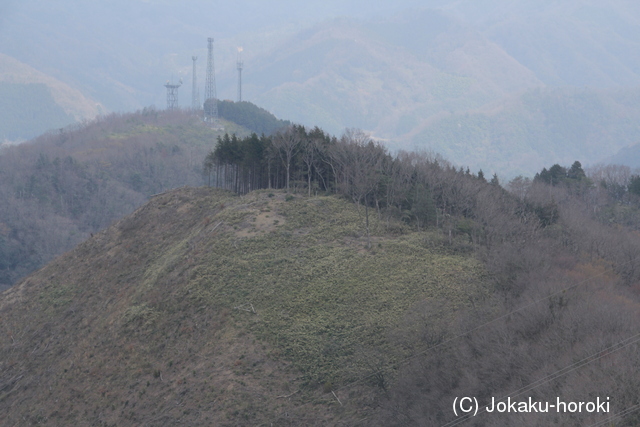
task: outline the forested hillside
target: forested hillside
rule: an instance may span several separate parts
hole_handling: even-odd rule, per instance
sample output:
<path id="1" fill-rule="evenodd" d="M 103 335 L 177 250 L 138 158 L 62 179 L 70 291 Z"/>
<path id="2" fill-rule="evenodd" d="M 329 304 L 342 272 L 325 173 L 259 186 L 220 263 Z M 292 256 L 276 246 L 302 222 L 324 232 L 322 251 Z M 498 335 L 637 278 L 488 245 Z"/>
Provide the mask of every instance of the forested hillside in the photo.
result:
<path id="1" fill-rule="evenodd" d="M 205 157 L 213 148 L 222 131 L 210 129 L 193 113 L 177 111 L 172 112 L 146 109 L 132 114 L 103 116 L 92 122 L 47 133 L 27 143 L 0 148 L 0 241 L 0 288 L 4 288 L 47 262 L 141 205 L 153 194 L 184 185 L 197 186 L 206 183 L 202 167 Z M 235 134 L 247 136 L 253 131 L 268 134 L 288 124 L 250 103 L 220 102 L 223 128 Z"/>
<path id="2" fill-rule="evenodd" d="M 245 194 L 241 196 L 215 189 L 180 189 L 151 198 L 149 203 L 1 295 L 0 374 L 5 419 L 13 421 L 134 425 L 187 423 L 225 425 L 371 425 L 390 426 L 457 425 L 466 419 L 452 415 L 454 397 L 475 395 L 484 407 L 492 397 L 555 402 L 610 399 L 610 413 L 480 413 L 469 425 L 497 426 L 638 425 L 640 287 L 638 218 L 640 178 L 623 167 L 604 167 L 586 173 L 579 162 L 542 169 L 533 180 L 518 178 L 503 189 L 496 178 L 456 168 L 439 157 L 405 152 L 393 155 L 358 130 L 336 139 L 319 130 L 294 126 L 269 137 L 222 135 L 204 163 L 213 183 Z M 64 396 L 65 406 L 52 405 L 50 395 Z"/>
<path id="3" fill-rule="evenodd" d="M 104 2 L 9 0 L 0 4 L 0 139 L 53 129 L 25 143 L 0 145 L 0 425 L 166 426 L 171 425 L 257 426 L 490 427 L 517 426 L 636 427 L 640 425 L 640 235 L 640 148 L 640 3 L 618 0 L 603 4 L 594 0 L 432 0 L 295 2 L 291 0 L 217 2 L 114 1 Z M 213 37 L 218 95 L 223 99 L 236 94 L 239 62 L 244 61 L 242 94 L 259 103 L 218 101 L 219 123 L 203 123 L 200 109 L 166 111 L 151 107 L 127 114 L 104 113 L 165 104 L 164 80 L 181 78 L 183 107 L 191 82 L 193 56 L 199 56 L 195 74 L 205 82 L 206 37 Z M 580 410 L 532 410 L 560 401 L 582 405 Z M 461 414 L 463 396 L 473 399 L 479 412 Z M 494 402 L 517 402 L 506 411 L 486 410 Z M 594 163 L 605 158 L 624 159 L 627 165 Z"/>
<path id="4" fill-rule="evenodd" d="M 292 124 L 288 121 L 277 119 L 274 115 L 252 103 L 246 101 L 240 102 L 236 102 L 225 100 L 223 101 L 218 101 L 218 113 L 220 117 L 236 124 L 242 126 L 259 135 L 270 135 L 284 127 Z"/>
<path id="5" fill-rule="evenodd" d="M 103 117 L 89 124 L 48 133 L 21 145 L 3 147 L 0 152 L 0 242 L 0 286 L 5 287 L 87 238 L 90 234 L 102 229 L 144 203 L 149 195 L 180 186 L 202 184 L 202 161 L 215 142 L 216 133 L 199 123 L 199 119 L 179 112 L 173 113 L 148 110 L 138 113 Z"/>
<path id="6" fill-rule="evenodd" d="M 585 164 L 594 164 L 604 160 L 623 148 L 637 143 L 639 137 L 637 123 L 640 119 L 640 93 L 637 89 L 617 90 L 605 90 L 562 88 L 544 88 L 531 90 L 490 106 L 473 111 L 447 115 L 423 126 L 411 139 L 417 149 L 430 149 L 450 159 L 456 159 L 456 163 L 495 172 L 502 176 L 513 177 L 520 174 L 530 176 L 552 161 L 568 164 L 579 157 Z M 625 164 L 640 168 L 640 161 L 627 157 Z M 616 163 L 620 163 L 620 158 L 616 156 Z"/>
<path id="7" fill-rule="evenodd" d="M 637 379 L 633 374 L 638 362 L 637 347 L 640 340 L 636 323 L 640 315 L 640 261 L 637 255 L 640 251 L 640 177 L 624 166 L 599 166 L 586 174 L 578 160 L 569 166 L 556 165 L 541 170 L 532 181 L 520 177 L 509 183 L 510 192 L 504 191 L 495 175 L 488 181 L 480 170 L 477 175 L 451 166 L 445 160 L 409 152 L 392 156 L 361 132 L 349 131 L 339 141 L 316 128 L 308 132 L 295 126 L 270 138 L 220 138 L 215 151 L 207 158 L 219 185 L 241 193 L 256 188 L 300 188 L 310 196 L 316 191 L 327 191 L 345 196 L 361 208 L 361 245 L 375 252 L 370 225 L 371 218 L 391 226 L 399 221 L 424 232 L 422 244 L 482 259 L 490 292 L 473 298 L 455 314 L 443 307 L 447 299 L 429 298 L 418 302 L 404 314 L 404 320 L 386 333 L 397 347 L 410 350 L 407 358 L 377 355 L 378 364 L 366 378 L 382 391 L 374 403 L 380 418 L 367 418 L 373 425 L 446 425 L 454 421 L 450 406 L 456 396 L 475 396 L 488 403 L 491 397 L 543 400 L 558 396 L 575 401 L 587 401 L 595 396 L 608 396 L 616 402 L 615 426 L 637 425 Z M 523 418 L 517 414 L 483 416 L 483 425 L 585 425 L 601 421 L 604 416 L 567 414 Z M 348 378 L 337 389 L 348 395 L 352 382 Z M 354 408 L 364 404 L 352 395 Z M 262 148 L 266 156 L 251 157 Z"/>

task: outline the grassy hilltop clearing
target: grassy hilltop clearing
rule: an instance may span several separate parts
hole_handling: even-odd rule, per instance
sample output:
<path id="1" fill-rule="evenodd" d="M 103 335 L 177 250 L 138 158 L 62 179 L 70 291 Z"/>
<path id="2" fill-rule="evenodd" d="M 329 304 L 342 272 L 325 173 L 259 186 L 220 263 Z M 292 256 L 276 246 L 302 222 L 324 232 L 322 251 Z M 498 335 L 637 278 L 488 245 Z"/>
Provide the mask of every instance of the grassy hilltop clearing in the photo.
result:
<path id="1" fill-rule="evenodd" d="M 576 213 L 564 202 L 556 207 L 557 219 L 530 234 L 487 245 L 472 243 L 461 222 L 452 237 L 437 228 L 419 230 L 399 221 L 370 218 L 371 249 L 365 231 L 363 208 L 337 196 L 305 196 L 265 189 L 238 196 L 219 189 L 186 187 L 154 196 L 147 204 L 60 257 L 0 295 L 0 414 L 6 425 L 177 425 L 375 425 L 442 425 L 453 420 L 449 410 L 454 396 L 473 393 L 482 399 L 523 389 L 536 400 L 555 393 L 574 400 L 610 395 L 617 411 L 631 406 L 637 394 L 638 273 L 633 255 L 640 243 L 634 233 L 607 230 Z M 525 425 L 576 425 L 602 418 L 602 414 L 532 416 Z M 518 415 L 484 417 L 488 426 L 513 425 Z M 631 412 L 614 426 L 632 426 L 639 419 Z M 507 229 L 515 224 L 507 216 L 497 220 Z"/>
<path id="2" fill-rule="evenodd" d="M 640 176 L 628 166 L 604 165 L 584 171 L 580 162 L 545 167 L 532 179 L 520 177 L 501 185 L 499 177 L 456 167 L 436 154 L 408 152 L 392 153 L 358 129 L 349 129 L 340 137 L 278 120 L 252 104 L 223 102 L 219 111 L 236 122 L 222 121 L 228 132 L 206 126 L 195 114 L 147 109 L 134 114 L 108 116 L 74 129 L 46 134 L 34 141 L 0 151 L 0 270 L 9 287 L 0 296 L 0 425 L 85 425 L 118 426 L 210 425 L 221 426 L 441 426 L 458 424 L 451 407 L 457 396 L 476 396 L 484 406 L 494 398 L 581 401 L 610 397 L 611 413 L 479 414 L 475 426 L 572 426 L 607 424 L 628 427 L 639 425 L 640 367 Z"/>
<path id="3" fill-rule="evenodd" d="M 16 423 L 116 425 L 171 425 L 179 422 L 197 425 L 311 425 L 320 420 L 334 426 L 338 419 L 348 423 L 367 416 L 374 381 L 369 379 L 342 393 L 339 398 L 360 403 L 354 407 L 342 407 L 329 392 L 407 356 L 407 349 L 393 345 L 388 336 L 411 307 L 423 300 L 446 300 L 451 313 L 488 293 L 484 267 L 470 256 L 447 253 L 436 234 L 418 234 L 397 223 L 392 229 L 374 219 L 372 227 L 374 249 L 365 251 L 362 218 L 353 204 L 331 197 L 306 198 L 262 191 L 239 197 L 216 189 L 177 189 L 153 198 L 148 204 L 61 257 L 5 293 L 0 301 L 0 387 L 1 416 L 9 426 Z"/>

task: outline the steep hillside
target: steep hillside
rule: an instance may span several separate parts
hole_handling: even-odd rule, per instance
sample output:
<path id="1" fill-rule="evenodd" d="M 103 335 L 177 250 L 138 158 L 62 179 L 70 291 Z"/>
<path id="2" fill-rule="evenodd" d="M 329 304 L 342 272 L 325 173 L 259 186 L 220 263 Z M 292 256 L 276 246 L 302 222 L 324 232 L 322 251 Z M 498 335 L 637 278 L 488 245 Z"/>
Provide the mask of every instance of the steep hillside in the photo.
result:
<path id="1" fill-rule="evenodd" d="M 569 164 L 578 158 L 585 164 L 593 164 L 611 156 L 622 148 L 636 143 L 640 138 L 640 129 L 636 124 L 640 118 L 638 103 L 640 96 L 638 89 L 618 90 L 605 90 L 561 88 L 545 88 L 532 90 L 476 110 L 462 113 L 444 115 L 423 124 L 413 135 L 412 140 L 415 148 L 434 150 L 460 165 L 469 165 L 474 170 L 482 169 L 486 172 L 496 172 L 502 177 L 511 177 L 521 174 L 529 177 L 551 162 Z"/>
<path id="2" fill-rule="evenodd" d="M 506 6 L 496 1 L 492 7 L 483 7 L 480 2 L 465 0 L 457 9 L 459 13 L 466 13 L 466 18 L 472 21 L 485 21 L 478 24 L 484 29 L 483 34 L 504 48 L 506 52 L 534 73 L 541 80 L 547 84 L 558 86 L 609 88 L 613 87 L 636 86 L 640 85 L 640 58 L 638 54 L 640 29 L 640 10 L 636 3 L 620 1 L 609 2 L 606 6 L 595 0 L 580 1 L 572 0 L 543 2 L 532 0 L 514 2 Z M 469 9 L 465 7 L 472 3 L 474 7 Z"/>
<path id="3" fill-rule="evenodd" d="M 287 120 L 283 120 L 277 119 L 274 115 L 252 103 L 246 101 L 240 102 L 236 102 L 226 100 L 217 102 L 219 117 L 233 123 L 245 128 L 258 135 L 270 135 L 283 128 L 292 124 Z"/>
<path id="4" fill-rule="evenodd" d="M 603 163 L 608 164 L 624 165 L 633 168 L 640 168 L 640 144 L 630 144 L 630 145 L 621 149 L 613 156 L 603 159 Z"/>
<path id="5" fill-rule="evenodd" d="M 470 417 L 456 417 L 451 408 L 457 396 L 476 396 L 483 406 L 495 399 L 580 402 L 611 399 L 609 412 L 479 413 L 478 421 L 489 427 L 611 424 L 628 427 L 638 425 L 640 318 L 640 239 L 637 234 L 640 203 L 637 188 L 612 181 L 615 170 L 602 171 L 603 184 L 595 186 L 576 161 L 569 169 L 555 164 L 531 182 L 513 181 L 511 195 L 492 180 L 449 166 L 444 160 L 407 152 L 373 166 L 362 156 L 383 150 L 373 143 L 344 140 L 331 147 L 343 164 L 323 181 L 336 181 L 334 196 L 311 196 L 266 189 L 239 196 L 211 188 L 182 188 L 154 196 L 145 206 L 70 251 L 0 295 L 0 416 L 10 424 L 200 425 L 349 425 L 394 426 L 457 425 Z M 359 197 L 371 184 L 375 179 L 377 192 Z M 242 170 L 226 163 L 225 172 Z"/>
<path id="6" fill-rule="evenodd" d="M 452 315 L 454 307 L 464 307 L 487 292 L 482 266 L 472 258 L 437 249 L 437 234 L 417 234 L 396 223 L 391 229 L 375 219 L 371 225 L 375 248 L 366 251 L 363 219 L 354 205 L 334 197 L 303 198 L 265 191 L 238 197 L 219 190 L 185 188 L 164 193 L 105 231 L 99 233 L 0 296 L 0 415 L 6 424 L 172 425 L 178 423 L 209 425 L 352 425 L 371 414 L 376 380 L 366 379 L 370 372 L 406 356 L 409 349 L 394 345 L 387 336 L 413 304 L 426 300 L 448 301 L 441 307 Z M 332 391 L 350 382 L 365 379 L 335 397 Z M 349 408 L 337 400 L 352 402 Z"/>
<path id="7" fill-rule="evenodd" d="M 433 11 L 423 11 L 419 16 L 368 25 L 348 20 L 331 21 L 299 33 L 284 43 L 275 51 L 256 58 L 254 68 L 247 70 L 247 92 L 275 114 L 308 125 L 318 124 L 332 133 L 340 133 L 346 127 L 360 127 L 386 138 L 397 137 L 410 131 L 418 124 L 442 111 L 459 111 L 477 107 L 512 92 L 542 85 L 534 75 L 508 56 L 501 48 L 474 31 L 454 21 L 430 37 L 422 32 L 415 34 L 411 29 L 421 28 L 428 22 L 446 18 Z M 414 47 L 424 39 L 424 47 L 417 52 Z"/>
<path id="8" fill-rule="evenodd" d="M 14 282 L 85 239 L 89 234 L 102 229 L 141 205 L 153 194 L 185 185 L 203 185 L 202 166 L 205 157 L 223 131 L 210 129 L 196 116 L 183 112 L 170 112 L 147 109 L 133 114 L 105 116 L 77 127 L 48 133 L 28 142 L 0 149 L 0 258 L 0 289 L 9 286 Z M 245 128 L 223 120 L 226 131 L 248 136 L 249 131 Z"/>
<path id="9" fill-rule="evenodd" d="M 48 130 L 62 128 L 72 123 L 95 118 L 100 112 L 100 107 L 96 102 L 87 98 L 79 91 L 70 87 L 64 83 L 8 56 L 0 53 L 0 138 L 11 140 L 23 140 L 33 138 Z"/>

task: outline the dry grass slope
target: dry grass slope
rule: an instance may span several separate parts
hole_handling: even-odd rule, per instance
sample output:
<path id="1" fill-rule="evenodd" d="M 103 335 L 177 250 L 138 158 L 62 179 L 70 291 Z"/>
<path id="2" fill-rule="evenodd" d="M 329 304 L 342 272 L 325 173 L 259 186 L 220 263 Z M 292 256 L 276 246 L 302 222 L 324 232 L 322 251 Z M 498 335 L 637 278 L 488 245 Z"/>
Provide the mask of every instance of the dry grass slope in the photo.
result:
<path id="1" fill-rule="evenodd" d="M 240 197 L 208 188 L 183 188 L 159 195 L 129 216 L 70 251 L 0 295 L 0 417 L 5 425 L 215 425 L 350 425 L 374 412 L 375 386 L 367 382 L 343 390 L 341 399 L 355 404 L 340 406 L 329 391 L 403 358 L 408 350 L 391 345 L 388 335 L 412 306 L 427 299 L 441 299 L 456 308 L 485 293 L 484 270 L 474 258 L 448 254 L 435 248 L 436 235 L 412 232 L 397 223 L 392 230 L 373 220 L 374 248 L 366 250 L 362 217 L 354 205 L 334 197 L 309 198 L 262 190 Z"/>

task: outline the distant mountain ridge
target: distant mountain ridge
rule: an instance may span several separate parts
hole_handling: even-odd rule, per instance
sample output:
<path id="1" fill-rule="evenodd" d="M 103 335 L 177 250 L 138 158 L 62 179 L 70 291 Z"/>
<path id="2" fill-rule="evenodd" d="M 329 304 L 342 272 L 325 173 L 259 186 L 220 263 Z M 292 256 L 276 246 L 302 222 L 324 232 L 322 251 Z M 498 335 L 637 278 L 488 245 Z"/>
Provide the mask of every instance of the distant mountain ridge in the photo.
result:
<path id="1" fill-rule="evenodd" d="M 78 90 L 11 57 L 0 53 L 0 112 L 0 138 L 5 138 L 11 140 L 32 138 L 52 128 L 60 128 L 72 123 L 95 118 L 101 112 L 99 104 L 89 99 Z"/>
<path id="2" fill-rule="evenodd" d="M 619 150 L 637 143 L 640 138 L 640 88 L 599 90 L 580 88 L 549 88 L 531 90 L 477 110 L 446 115 L 424 124 L 412 137 L 413 148 L 433 150 L 461 165 L 467 165 L 509 178 L 519 175 L 531 176 L 543 167 L 553 158 L 555 163 L 570 164 L 577 159 L 588 166 L 608 159 L 620 164 L 620 159 L 610 157 Z M 628 164 L 629 159 L 621 163 Z"/>
<path id="3" fill-rule="evenodd" d="M 543 85 L 533 74 L 511 58 L 499 46 L 469 29 L 462 38 L 456 32 L 462 27 L 451 24 L 451 32 L 436 37 L 440 50 L 432 46 L 418 53 L 386 41 L 385 36 L 377 33 L 386 31 L 385 35 L 396 34 L 399 43 L 407 39 L 395 31 L 396 27 L 409 27 L 418 21 L 380 24 L 373 29 L 364 24 L 343 20 L 336 20 L 300 33 L 274 54 L 264 55 L 247 74 L 247 80 L 255 81 L 257 76 L 274 76 L 258 87 L 256 82 L 251 85 L 252 92 L 259 93 L 258 102 L 279 116 L 307 124 L 314 119 L 334 133 L 339 133 L 346 127 L 361 127 L 382 138 L 397 138 L 412 130 L 416 124 L 443 111 L 462 111 L 492 102 L 512 92 Z M 431 11 L 424 11 L 419 15 L 427 19 L 438 19 L 439 15 Z"/>
<path id="4" fill-rule="evenodd" d="M 198 54 L 198 73 L 202 87 L 206 57 L 206 37 L 214 35 L 218 94 L 222 100 L 236 93 L 237 73 L 235 66 L 238 46 L 244 46 L 243 94 L 245 98 L 281 117 L 339 134 L 347 127 L 363 128 L 395 149 L 438 145 L 415 140 L 437 122 L 440 129 L 443 117 L 492 108 L 511 108 L 513 98 L 537 88 L 586 88 L 593 91 L 640 87 L 640 7 L 625 1 L 615 0 L 604 5 L 594 1 L 561 0 L 505 2 L 486 0 L 401 1 L 393 5 L 336 2 L 295 4 L 289 1 L 273 2 L 269 9 L 243 1 L 235 5 L 221 5 L 216 18 L 218 34 L 203 17 L 213 6 L 189 0 L 181 10 L 174 10 L 168 2 L 116 2 L 117 8 L 101 4 L 64 8 L 73 2 L 63 0 L 60 7 L 33 0 L 15 8 L 0 35 L 8 53 L 83 90 L 112 110 L 130 110 L 153 104 L 165 106 L 163 82 L 171 75 L 185 77 L 181 98 L 186 106 L 191 75 L 191 55 Z M 501 151 L 499 141 L 510 137 L 509 132 L 495 129 L 495 138 L 466 139 L 462 152 Z M 519 158 L 497 159 L 486 161 L 461 156 L 449 160 L 476 168 L 509 169 L 509 163 L 523 161 Z M 560 161 L 551 150 L 536 151 L 532 154 L 544 165 Z M 249 7 L 254 14 L 234 27 L 236 8 Z M 594 157 L 581 159 L 586 164 L 615 153 L 594 153 Z M 109 22 L 120 22 L 122 30 L 114 34 Z M 333 9 L 344 18 L 329 18 Z M 637 134 L 627 134 L 624 141 L 637 139 Z M 516 123 L 512 127 L 525 128 L 525 123 Z M 517 170 L 532 174 L 534 168 Z"/>

